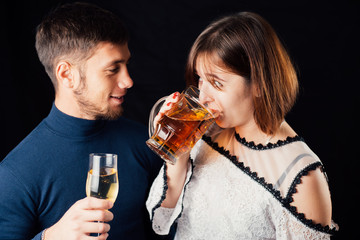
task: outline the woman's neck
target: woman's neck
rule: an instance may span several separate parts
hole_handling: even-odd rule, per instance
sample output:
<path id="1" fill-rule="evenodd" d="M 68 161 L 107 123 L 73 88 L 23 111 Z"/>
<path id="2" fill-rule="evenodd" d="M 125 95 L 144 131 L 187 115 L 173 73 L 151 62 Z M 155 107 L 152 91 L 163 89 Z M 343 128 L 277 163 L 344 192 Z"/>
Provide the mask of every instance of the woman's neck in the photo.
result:
<path id="1" fill-rule="evenodd" d="M 255 122 L 247 124 L 248 125 L 239 126 L 235 127 L 235 131 L 240 135 L 240 137 L 244 138 L 249 142 L 253 141 L 256 144 L 261 144 L 265 145 L 269 143 L 269 142 L 274 143 L 275 143 L 280 140 L 284 140 L 288 137 L 294 137 L 297 135 L 295 131 L 290 127 L 288 123 L 284 120 L 281 124 L 276 132 L 272 135 L 267 134 L 262 131 L 261 130 L 257 125 Z"/>
<path id="2" fill-rule="evenodd" d="M 255 122 L 244 125 L 235 127 L 235 131 L 240 135 L 240 137 L 247 139 L 245 140 L 249 142 L 253 141 L 256 144 L 261 144 L 266 145 L 272 138 L 272 136 L 265 133 L 259 128 Z"/>

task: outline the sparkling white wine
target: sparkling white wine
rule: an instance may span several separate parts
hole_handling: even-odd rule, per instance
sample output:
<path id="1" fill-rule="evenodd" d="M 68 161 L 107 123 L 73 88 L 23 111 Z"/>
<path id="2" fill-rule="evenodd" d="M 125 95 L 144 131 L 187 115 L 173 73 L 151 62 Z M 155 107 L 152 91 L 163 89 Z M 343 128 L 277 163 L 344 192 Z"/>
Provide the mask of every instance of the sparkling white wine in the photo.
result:
<path id="1" fill-rule="evenodd" d="M 88 173 L 88 175 L 86 185 L 86 192 L 87 196 L 92 197 L 94 197 L 102 199 L 107 199 L 112 201 L 115 202 L 118 192 L 118 177 L 117 172 L 114 168 L 110 168 L 104 167 L 99 169 L 101 170 L 99 171 L 94 171 L 92 168 Z"/>

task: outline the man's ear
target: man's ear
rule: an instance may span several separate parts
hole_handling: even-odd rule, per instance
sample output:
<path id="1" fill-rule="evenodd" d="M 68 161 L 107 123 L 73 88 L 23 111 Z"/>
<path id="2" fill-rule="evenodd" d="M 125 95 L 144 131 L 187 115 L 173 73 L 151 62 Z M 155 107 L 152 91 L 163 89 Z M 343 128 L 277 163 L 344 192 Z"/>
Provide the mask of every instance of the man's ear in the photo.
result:
<path id="1" fill-rule="evenodd" d="M 75 82 L 74 75 L 72 71 L 72 67 L 70 63 L 65 61 L 61 61 L 57 64 L 56 71 L 56 76 L 59 85 L 62 85 L 67 88 L 73 88 L 75 84 Z"/>

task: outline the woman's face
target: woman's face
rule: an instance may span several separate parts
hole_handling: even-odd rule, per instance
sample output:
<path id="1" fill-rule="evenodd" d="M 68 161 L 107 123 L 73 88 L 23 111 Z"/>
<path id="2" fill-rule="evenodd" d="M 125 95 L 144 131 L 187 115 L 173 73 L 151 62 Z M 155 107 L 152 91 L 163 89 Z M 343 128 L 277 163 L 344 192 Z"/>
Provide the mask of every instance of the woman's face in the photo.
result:
<path id="1" fill-rule="evenodd" d="M 216 118 L 216 123 L 223 128 L 230 128 L 240 126 L 245 126 L 249 124 L 253 125 L 255 123 L 254 119 L 253 88 L 251 84 L 247 83 L 246 79 L 237 74 L 233 73 L 224 66 L 221 61 L 213 57 L 209 58 L 200 55 L 196 61 L 196 73 L 199 77 L 200 100 L 205 104 L 214 109 L 219 108 L 219 117 Z"/>

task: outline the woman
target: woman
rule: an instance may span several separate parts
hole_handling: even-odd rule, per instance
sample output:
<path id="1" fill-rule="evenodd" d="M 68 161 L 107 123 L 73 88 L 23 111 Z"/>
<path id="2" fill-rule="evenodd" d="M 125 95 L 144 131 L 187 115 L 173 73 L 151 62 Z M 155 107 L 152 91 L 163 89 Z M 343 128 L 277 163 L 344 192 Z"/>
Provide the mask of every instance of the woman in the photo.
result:
<path id="1" fill-rule="evenodd" d="M 185 156 L 174 165 L 165 164 L 153 184 L 147 203 L 154 229 L 159 234 L 168 234 L 172 224 L 177 223 L 176 239 L 329 239 L 331 234 L 335 232 L 335 226 L 331 220 L 331 200 L 326 178 L 321 161 L 295 132 L 284 119 L 294 103 L 298 90 L 298 83 L 295 70 L 287 54 L 271 26 L 257 14 L 246 12 L 221 18 L 208 26 L 199 36 L 192 47 L 188 60 L 186 74 L 188 83 L 197 84 L 203 94 L 199 97 L 210 106 L 216 103 L 220 108 L 220 116 L 215 119 L 220 128 L 216 131 L 208 132 L 194 147 L 189 156 Z M 168 98 L 160 115 L 167 111 L 168 106 L 177 101 L 178 93 Z"/>

